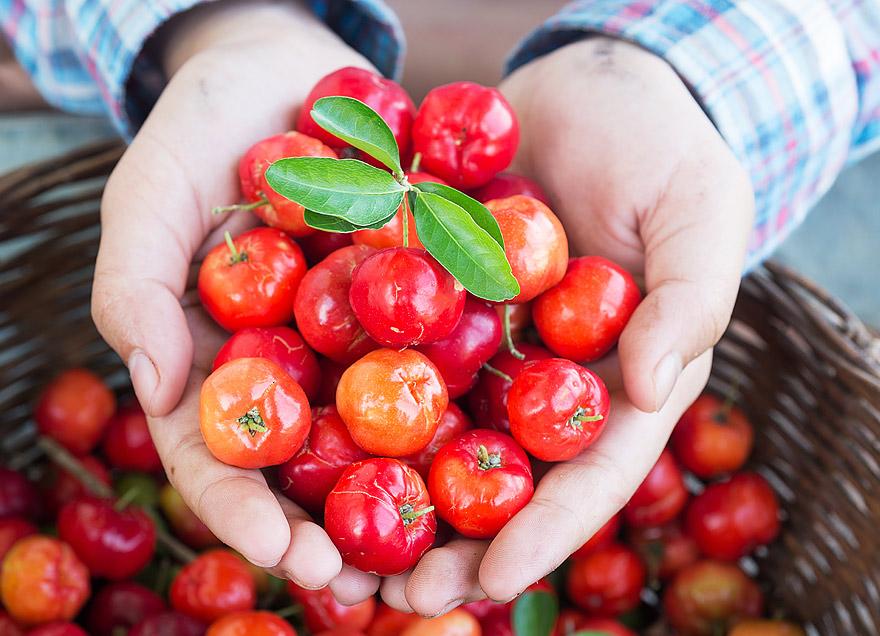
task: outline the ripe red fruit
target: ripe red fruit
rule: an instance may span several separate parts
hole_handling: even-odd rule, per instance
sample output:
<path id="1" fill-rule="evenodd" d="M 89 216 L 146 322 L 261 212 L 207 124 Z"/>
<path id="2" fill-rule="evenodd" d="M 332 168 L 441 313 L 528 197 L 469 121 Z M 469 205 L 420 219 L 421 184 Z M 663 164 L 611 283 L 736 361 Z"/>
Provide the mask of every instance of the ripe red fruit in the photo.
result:
<path id="1" fill-rule="evenodd" d="M 298 286 L 306 271 L 305 259 L 299 247 L 282 230 L 263 227 L 251 230 L 213 248 L 207 255 L 199 271 L 198 286 L 201 302 L 212 318 L 226 330 L 233 331 L 250 327 L 268 327 L 285 325 L 293 319 L 293 302 Z"/>
<path id="2" fill-rule="evenodd" d="M 778 501 L 772 489 L 765 479 L 757 473 L 744 472 L 735 475 L 726 481 L 710 485 L 693 500 L 686 513 L 685 526 L 687 533 L 694 538 L 701 552 L 711 558 L 722 560 L 735 560 L 749 553 L 758 546 L 767 544 L 776 538 L 780 529 Z"/>
<path id="3" fill-rule="evenodd" d="M 580 362 L 587 362 L 600 358 L 615 346 L 624 328 L 641 300 L 641 293 L 633 277 L 625 270 L 607 259 L 596 256 L 571 258 L 564 277 L 558 284 L 538 297 L 532 305 L 532 316 L 541 339 L 550 350 L 563 357 Z"/>
<path id="4" fill-rule="evenodd" d="M 27 632 L 27 636 L 93 636 L 88 634 L 80 627 L 74 623 L 68 622 L 57 622 L 43 625 Z M 4 632 L 3 636 L 7 636 Z"/>
<path id="5" fill-rule="evenodd" d="M 579 611 L 566 608 L 561 611 L 557 621 L 554 636 L 573 636 L 577 634 L 589 634 L 597 636 L 636 636 L 636 633 L 614 619 L 606 618 L 587 617 Z"/>
<path id="6" fill-rule="evenodd" d="M 346 468 L 354 462 L 369 458 L 369 454 L 356 445 L 334 405 L 313 409 L 311 428 L 308 438 L 295 456 L 279 467 L 278 479 L 282 492 L 296 503 L 313 513 L 320 513 L 323 509 L 326 498 Z"/>
<path id="7" fill-rule="evenodd" d="M 146 416 L 140 406 L 135 403 L 120 408 L 110 421 L 105 432 L 102 447 L 105 456 L 114 467 L 123 470 L 133 470 L 147 472 L 155 472 L 161 469 L 161 461 L 152 440 L 147 424 Z"/>
<path id="8" fill-rule="evenodd" d="M 482 632 L 480 625 L 476 618 L 466 611 L 459 607 L 444 615 L 433 618 L 419 618 L 401 632 L 401 636 L 481 636 Z"/>
<path id="9" fill-rule="evenodd" d="M 349 299 L 353 271 L 363 261 L 375 252 L 371 247 L 356 245 L 338 250 L 316 265 L 304 276 L 296 295 L 294 310 L 298 328 L 303 337 L 310 346 L 323 355 L 340 364 L 350 364 L 378 346 L 366 333 L 356 318 Z"/>
<path id="10" fill-rule="evenodd" d="M 39 513 L 39 498 L 35 486 L 22 474 L 7 468 L 0 467 L 0 519 L 6 519 L 16 517 L 24 517 L 33 518 Z"/>
<path id="11" fill-rule="evenodd" d="M 313 233 L 297 240 L 302 250 L 310 267 L 319 263 L 334 252 L 345 247 L 353 245 L 353 238 L 351 233 L 341 233 L 316 230 Z"/>
<path id="12" fill-rule="evenodd" d="M 780 620 L 758 620 L 747 620 L 737 623 L 728 634 L 728 636 L 805 636 L 804 630 L 799 626 L 792 623 Z"/>
<path id="13" fill-rule="evenodd" d="M 494 199 L 501 199 L 517 195 L 523 195 L 536 199 L 548 206 L 550 205 L 549 198 L 539 184 L 529 178 L 509 172 L 496 174 L 488 183 L 474 191 L 470 192 L 471 196 L 481 202 L 485 203 Z"/>
<path id="14" fill-rule="evenodd" d="M 727 633 L 728 628 L 745 618 L 760 616 L 763 604 L 762 594 L 756 583 L 750 579 L 735 565 L 710 561 L 700 561 L 679 572 L 666 589 L 663 599 L 663 606 L 669 622 L 681 636 L 712 636 L 718 633 Z"/>
<path id="15" fill-rule="evenodd" d="M 694 539 L 683 532 L 679 523 L 675 522 L 664 526 L 643 528 L 632 528 L 628 536 L 629 542 L 641 555 L 647 567 L 649 576 L 653 581 L 669 579 L 681 570 L 697 561 L 700 555 L 699 550 Z"/>
<path id="16" fill-rule="evenodd" d="M 340 380 L 337 390 L 337 408 L 353 439 L 361 448 L 374 455 L 399 457 L 415 453 L 426 447 L 435 434 L 441 417 L 448 405 L 447 391 L 438 370 L 425 356 L 411 349 L 402 350 L 380 349 L 369 353 L 347 369 Z"/>
<path id="17" fill-rule="evenodd" d="M 109 584 L 101 589 L 92 599 L 88 615 L 88 624 L 90 636 L 117 636 L 120 632 L 124 633 L 147 618 L 164 612 L 166 608 L 164 600 L 153 591 L 137 583 L 126 581 Z"/>
<path id="18" fill-rule="evenodd" d="M 440 177 L 454 187 L 461 189 L 473 189 L 483 186 L 510 164 L 516 152 L 519 141 L 519 125 L 510 104 L 498 90 L 470 82 L 456 82 L 435 88 L 428 93 L 420 105 L 412 130 L 414 152 L 422 153 L 421 163 L 425 170 Z"/>
<path id="19" fill-rule="evenodd" d="M 268 611 L 243 611 L 226 615 L 213 623 L 207 631 L 205 636 L 297 636 L 296 630 L 286 621 L 278 615 Z"/>
<path id="20" fill-rule="evenodd" d="M 253 206 L 254 213 L 269 226 L 276 228 L 296 237 L 306 236 L 316 231 L 304 223 L 304 207 L 287 199 L 275 192 L 265 179 L 265 170 L 274 162 L 285 157 L 321 157 L 338 158 L 333 150 L 314 138 L 295 131 L 291 131 L 267 138 L 255 144 L 244 154 L 239 163 L 239 175 L 242 193 L 245 200 Z"/>
<path id="21" fill-rule="evenodd" d="M 325 508 L 325 529 L 340 553 L 344 562 L 360 570 L 383 576 L 394 576 L 412 567 L 430 547 L 434 539 L 437 523 L 424 483 L 416 472 L 401 462 L 393 459 L 377 458 L 355 463 L 346 470 L 327 498 Z"/>
<path id="22" fill-rule="evenodd" d="M 307 96 L 299 112 L 296 124 L 296 129 L 320 140 L 334 148 L 343 149 L 348 147 L 347 143 L 324 130 L 314 122 L 310 113 L 315 101 L 323 97 L 332 96 L 343 96 L 355 98 L 363 102 L 379 114 L 388 125 L 394 135 L 402 158 L 407 156 L 410 144 L 412 123 L 415 115 L 415 107 L 411 99 L 403 88 L 392 80 L 388 80 L 371 71 L 355 67 L 344 67 L 327 75 L 317 82 Z"/>
<path id="23" fill-rule="evenodd" d="M 88 571 L 68 545 L 56 539 L 40 535 L 33 535 L 20 540 L 8 552 L 0 569 L 0 601 L 15 621 L 28 625 L 70 620 L 78 613 L 88 597 L 90 591 Z"/>
<path id="24" fill-rule="evenodd" d="M 310 408 L 305 394 L 298 383 L 273 362 L 262 358 L 239 358 L 229 362 L 213 372 L 202 384 L 200 400 L 200 427 L 207 446 L 213 455 L 222 462 L 242 468 L 260 468 L 280 464 L 292 457 L 303 444 L 310 427 Z"/>
<path id="25" fill-rule="evenodd" d="M 22 518 L 12 517 L 0 519 L 0 564 L 7 553 L 17 541 L 26 537 L 37 533 L 37 528 L 31 523 Z"/>
<path id="26" fill-rule="evenodd" d="M 411 613 L 407 613 L 394 609 L 383 603 L 379 603 L 376 608 L 375 614 L 370 624 L 366 630 L 366 636 L 399 636 L 405 628 L 419 619 L 418 615 Z"/>
<path id="27" fill-rule="evenodd" d="M 568 573 L 566 584 L 569 598 L 577 605 L 592 615 L 604 617 L 613 617 L 635 608 L 639 602 L 641 590 L 645 583 L 646 575 L 645 567 L 636 553 L 629 548 L 620 544 L 613 544 L 589 554 L 585 558 L 573 560 Z"/>
<path id="28" fill-rule="evenodd" d="M 76 476 L 69 472 L 53 465 L 49 470 L 46 479 L 41 482 L 41 490 L 50 510 L 57 512 L 64 504 L 89 493 Z M 109 470 L 100 460 L 93 456 L 89 455 L 79 458 L 80 464 L 106 486 L 111 486 L 111 479 Z"/>
<path id="29" fill-rule="evenodd" d="M 92 574 L 114 580 L 121 580 L 135 576 L 151 559 L 155 551 L 156 533 L 153 521 L 142 511 L 132 506 L 122 510 L 116 510 L 111 501 L 90 497 L 82 497 L 66 504 L 61 510 L 58 517 L 58 532 L 61 539 L 70 545 Z"/>
<path id="30" fill-rule="evenodd" d="M 270 327 L 266 328 L 248 328 L 235 332 L 219 350 L 213 362 L 213 371 L 231 360 L 241 358 L 264 358 L 275 363 L 299 384 L 310 401 L 316 398 L 320 383 L 320 370 L 316 356 L 309 348 L 297 332 L 288 327 Z"/>
<path id="31" fill-rule="evenodd" d="M 145 619 L 128 632 L 128 636 L 203 636 L 205 632 L 205 626 L 197 620 L 178 612 L 168 611 Z"/>
<path id="32" fill-rule="evenodd" d="M 671 441 L 672 450 L 684 467 L 703 479 L 708 479 L 739 470 L 748 458 L 752 447 L 754 435 L 752 426 L 742 411 L 737 408 L 723 402 L 713 395 L 705 394 L 698 398 L 683 414 L 672 434 Z"/>
<path id="33" fill-rule="evenodd" d="M 171 485 L 166 483 L 160 492 L 159 499 L 159 505 L 165 517 L 168 521 L 175 535 L 191 547 L 199 550 L 221 544 L 219 540 L 187 506 L 180 495 Z"/>
<path id="34" fill-rule="evenodd" d="M 363 260 L 353 272 L 349 296 L 351 307 L 367 334 L 379 343 L 390 347 L 399 348 L 437 341 L 449 335 L 457 325 L 463 312 L 466 294 L 462 285 L 425 251 L 411 248 L 390 248 L 375 253 Z"/>
<path id="35" fill-rule="evenodd" d="M 24 636 L 24 632 L 20 629 L 18 625 L 7 613 L 0 609 L 0 635 L 5 636 Z"/>
<path id="36" fill-rule="evenodd" d="M 174 609 L 193 618 L 208 623 L 233 612 L 253 609 L 256 602 L 256 592 L 254 579 L 248 567 L 241 558 L 223 549 L 205 551 L 183 567 L 173 580 L 169 594 L 171 604 Z"/>
<path id="37" fill-rule="evenodd" d="M 455 403 L 450 402 L 440 421 L 434 436 L 427 446 L 417 453 L 399 459 L 416 470 L 423 479 L 427 480 L 431 464 L 441 448 L 451 440 L 468 430 L 472 428 L 472 422 Z"/>
<path id="38" fill-rule="evenodd" d="M 76 455 L 83 455 L 90 452 L 98 443 L 116 407 L 115 397 L 101 378 L 86 369 L 77 368 L 65 371 L 44 388 L 35 409 L 34 416 L 40 433 L 49 436 Z"/>
<path id="39" fill-rule="evenodd" d="M 317 590 L 308 590 L 299 586 L 292 582 L 287 582 L 287 588 L 292 599 L 303 606 L 303 620 L 311 633 L 316 633 L 340 627 L 346 627 L 355 630 L 364 630 L 371 623 L 376 609 L 376 602 L 374 597 L 369 597 L 363 601 L 349 606 L 343 605 L 336 600 L 329 588 L 324 588 Z"/>
<path id="40" fill-rule="evenodd" d="M 469 395 L 469 404 L 472 417 L 483 426 L 489 427 L 507 433 L 511 430 L 508 413 L 508 393 L 512 382 L 487 370 L 482 370 L 479 375 L 478 383 Z M 520 360 L 506 350 L 501 351 L 488 361 L 490 366 L 515 380 L 528 362 L 552 358 L 552 354 L 543 347 L 522 343 L 517 346 L 524 359 Z"/>
<path id="41" fill-rule="evenodd" d="M 659 526 L 672 521 L 684 508 L 688 500 L 688 495 L 682 474 L 669 450 L 664 450 L 650 471 L 623 510 L 624 519 L 630 527 Z"/>
<path id="42" fill-rule="evenodd" d="M 484 364 L 496 353 L 501 342 L 502 332 L 501 322 L 496 311 L 492 305 L 472 297 L 468 297 L 460 320 L 454 330 L 446 337 L 432 343 L 419 346 L 418 350 L 427 356 L 441 372 L 451 399 L 465 394 L 476 382 L 478 373 Z"/>
<path id="43" fill-rule="evenodd" d="M 621 515 L 618 513 L 613 516 L 589 539 L 576 551 L 572 555 L 573 558 L 581 558 L 597 550 L 605 547 L 614 543 L 621 526 Z"/>
<path id="44" fill-rule="evenodd" d="M 511 517 L 527 504 L 534 491 L 531 467 L 527 456 L 511 437 L 498 432 L 482 429 L 476 429 L 465 433 L 445 445 L 436 456 L 430 470 L 428 487 L 438 515 L 462 535 L 472 538 L 489 538 L 495 536 Z"/>
<path id="45" fill-rule="evenodd" d="M 504 248 L 514 276 L 520 285 L 520 293 L 507 302 L 516 304 L 529 301 L 563 280 L 568 262 L 568 246 L 566 234 L 560 221 L 548 207 L 536 199 L 526 196 L 517 195 L 507 198 L 488 201 L 486 206 L 498 222 L 504 242 Z"/>
<path id="46" fill-rule="evenodd" d="M 598 439 L 604 429 L 610 408 L 610 400 L 604 383 L 595 373 L 571 361 L 559 358 L 528 362 L 513 382 L 507 397 L 511 434 L 525 450 L 542 461 L 563 461 L 575 457 Z"/>

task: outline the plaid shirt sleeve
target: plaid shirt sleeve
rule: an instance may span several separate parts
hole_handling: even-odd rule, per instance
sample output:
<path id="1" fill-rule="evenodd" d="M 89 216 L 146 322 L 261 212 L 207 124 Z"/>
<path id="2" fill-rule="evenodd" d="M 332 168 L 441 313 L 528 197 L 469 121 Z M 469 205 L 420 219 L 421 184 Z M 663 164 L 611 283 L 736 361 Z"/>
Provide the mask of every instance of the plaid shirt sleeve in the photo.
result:
<path id="1" fill-rule="evenodd" d="M 148 38 L 170 17 L 208 0 L 0 0 L 0 24 L 18 59 L 48 102 L 61 109 L 84 114 L 109 114 L 123 134 L 130 137 L 143 121 L 165 83 L 161 70 L 148 56 L 140 55 Z M 371 60 L 382 73 L 393 78 L 400 74 L 404 44 L 402 29 L 394 13 L 380 0 L 308 0 L 312 10 L 350 45 Z"/>
<path id="2" fill-rule="evenodd" d="M 769 255 L 802 219 L 833 182 L 844 165 L 880 147 L 880 3 L 873 0 L 584 0 L 571 3 L 531 34 L 512 55 L 508 62 L 509 71 L 543 54 L 591 34 L 602 33 L 629 40 L 665 58 L 686 81 L 750 175 L 756 198 L 757 217 L 749 248 L 748 269 Z"/>

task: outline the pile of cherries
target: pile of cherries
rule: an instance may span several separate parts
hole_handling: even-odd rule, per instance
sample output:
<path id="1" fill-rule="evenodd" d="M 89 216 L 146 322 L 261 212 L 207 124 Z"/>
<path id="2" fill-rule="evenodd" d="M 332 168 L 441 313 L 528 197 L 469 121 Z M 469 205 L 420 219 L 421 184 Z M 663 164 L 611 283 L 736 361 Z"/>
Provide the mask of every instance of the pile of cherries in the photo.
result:
<path id="1" fill-rule="evenodd" d="M 363 69 L 343 68 L 321 79 L 306 99 L 294 130 L 258 142 L 240 159 L 239 174 L 244 203 L 222 211 L 249 209 L 266 224 L 216 245 L 201 265 L 197 286 L 204 308 L 230 334 L 201 389 L 200 428 L 208 449 L 222 463 L 263 471 L 286 495 L 320 520 L 347 565 L 386 577 L 410 569 L 426 551 L 455 535 L 489 540 L 531 499 L 542 462 L 563 462 L 585 452 L 603 434 L 612 406 L 603 380 L 584 366 L 612 350 L 642 296 L 631 274 L 598 255 L 569 258 L 566 234 L 538 184 L 504 171 L 516 152 L 519 124 L 500 92 L 465 81 L 431 90 L 418 109 L 400 86 Z M 352 607 L 339 604 L 328 589 L 312 591 L 278 581 L 222 546 L 165 480 L 142 413 L 133 403 L 117 408 L 114 395 L 96 375 L 78 368 L 64 373 L 46 388 L 34 413 L 44 448 L 57 463 L 34 483 L 19 472 L 4 470 L 0 483 L 0 635 L 73 636 L 86 633 L 97 635 L 296 634 L 289 612 L 299 627 L 324 636 L 468 636 L 633 635 L 636 629 L 687 636 L 795 636 L 804 632 L 787 622 L 758 620 L 764 608 L 760 589 L 738 564 L 778 536 L 781 515 L 773 490 L 759 474 L 740 471 L 752 450 L 753 427 L 733 405 L 706 394 L 685 413 L 665 451 L 629 503 L 557 571 L 508 604 L 478 601 L 431 620 L 401 613 L 371 598 Z M 304 207 L 274 192 L 264 176 L 271 163 L 286 157 L 358 158 L 381 165 L 314 123 L 309 109 L 320 97 L 356 97 L 383 117 L 411 168 L 408 183 L 445 182 L 483 203 L 497 224 L 519 293 L 502 304 L 475 297 L 424 249 L 406 201 L 386 225 L 347 233 L 322 232 L 307 225 Z M 558 588 L 566 605 L 544 633 L 515 631 L 515 615 L 537 594 L 559 602 Z M 40 533 L 36 524 L 52 524 L 58 533 Z"/>

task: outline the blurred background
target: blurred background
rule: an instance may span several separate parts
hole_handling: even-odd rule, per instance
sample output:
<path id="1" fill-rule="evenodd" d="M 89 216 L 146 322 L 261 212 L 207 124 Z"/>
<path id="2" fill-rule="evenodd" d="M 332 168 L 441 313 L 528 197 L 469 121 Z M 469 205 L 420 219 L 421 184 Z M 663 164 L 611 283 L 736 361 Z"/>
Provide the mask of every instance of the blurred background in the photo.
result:
<path id="1" fill-rule="evenodd" d="M 409 44 L 403 82 L 417 102 L 431 87 L 456 80 L 468 79 L 486 84 L 497 84 L 505 58 L 520 38 L 566 3 L 562 0 L 485 0 L 476 4 L 470 0 L 447 0 L 439 12 L 435 0 L 389 0 L 404 24 Z M 867 322 L 880 327 L 880 285 L 876 274 L 880 269 L 880 152 L 847 169 L 823 200 L 776 254 L 775 258 L 805 274 L 845 302 Z M 48 110 L 0 38 L 0 173 L 32 161 L 46 158 L 88 142 L 115 135 L 113 128 L 101 118 L 76 117 Z M 427 12 L 434 16 L 428 29 L 419 17 Z M 436 56 L 437 49 L 451 51 L 449 56 Z"/>

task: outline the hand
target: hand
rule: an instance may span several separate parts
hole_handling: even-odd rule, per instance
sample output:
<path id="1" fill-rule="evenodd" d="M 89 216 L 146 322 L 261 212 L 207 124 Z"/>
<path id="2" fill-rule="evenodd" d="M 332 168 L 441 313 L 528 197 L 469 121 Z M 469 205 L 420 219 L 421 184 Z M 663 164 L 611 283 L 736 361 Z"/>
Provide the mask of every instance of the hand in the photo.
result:
<path id="1" fill-rule="evenodd" d="M 656 461 L 682 411 L 699 395 L 708 377 L 712 348 L 728 324 L 739 283 L 753 214 L 752 189 L 741 167 L 675 72 L 660 59 L 632 45 L 597 37 L 569 45 L 520 69 L 501 86 L 520 117 L 522 140 L 514 171 L 529 175 L 546 188 L 567 230 L 574 254 L 602 254 L 644 278 L 647 294 L 622 335 L 617 352 L 594 366 L 610 387 L 612 409 L 605 432 L 596 444 L 574 460 L 553 466 L 542 479 L 530 504 L 516 515 L 491 543 L 459 539 L 427 553 L 411 573 L 383 582 L 382 595 L 390 605 L 431 615 L 485 595 L 505 602 L 554 569 L 623 506 Z"/>
<path id="2" fill-rule="evenodd" d="M 212 458 L 198 429 L 198 390 L 224 337 L 200 309 L 193 290 L 197 264 L 211 247 L 222 241 L 225 229 L 236 234 L 256 223 L 252 214 L 238 213 L 225 218 L 211 216 L 211 206 L 238 201 L 237 161 L 247 148 L 258 140 L 290 128 L 296 109 L 315 82 L 330 70 L 347 65 L 368 66 L 365 60 L 344 45 L 306 10 L 291 2 L 215 2 L 182 15 L 168 37 L 164 57 L 172 78 L 149 117 L 109 179 L 102 204 L 102 236 L 93 290 L 92 313 L 100 332 L 128 365 L 137 396 L 149 417 L 151 431 L 169 478 L 195 513 L 226 543 L 255 563 L 310 588 L 332 584 L 342 598 L 372 593 L 378 584 L 374 577 L 343 571 L 340 557 L 325 532 L 292 503 L 269 490 L 260 471 L 236 469 Z"/>

